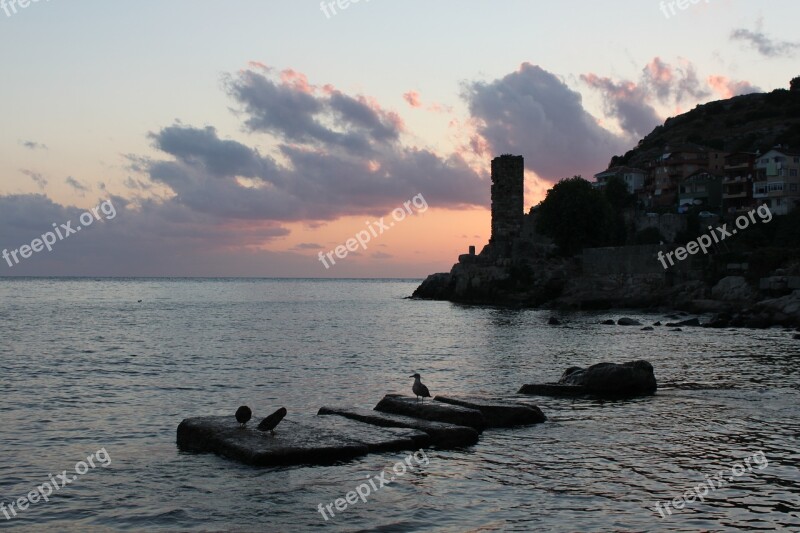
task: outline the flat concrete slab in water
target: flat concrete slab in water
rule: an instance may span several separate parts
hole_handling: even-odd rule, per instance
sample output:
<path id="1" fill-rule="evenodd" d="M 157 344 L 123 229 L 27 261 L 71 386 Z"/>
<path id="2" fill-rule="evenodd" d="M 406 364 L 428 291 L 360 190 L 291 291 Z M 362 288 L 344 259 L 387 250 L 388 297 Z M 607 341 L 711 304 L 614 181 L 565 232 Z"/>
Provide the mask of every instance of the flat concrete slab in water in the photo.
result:
<path id="1" fill-rule="evenodd" d="M 460 406 L 430 401 L 419 401 L 415 398 L 394 394 L 388 394 L 376 405 L 375 410 L 386 413 L 409 416 L 425 420 L 452 424 L 470 427 L 480 432 L 487 426 L 484 415 L 478 410 Z"/>
<path id="2" fill-rule="evenodd" d="M 382 427 L 409 428 L 421 431 L 429 435 L 433 444 L 444 447 L 454 447 L 470 445 L 476 443 L 479 437 L 478 431 L 470 427 L 425 420 L 407 416 L 391 414 L 372 410 L 356 408 L 322 407 L 317 414 L 324 415 L 335 415 Z"/>
<path id="3" fill-rule="evenodd" d="M 542 423 L 546 421 L 546 415 L 536 406 L 514 402 L 477 397 L 455 397 L 435 396 L 434 401 L 464 407 L 479 411 L 483 414 L 487 427 L 509 427 Z"/>
<path id="4" fill-rule="evenodd" d="M 306 464 L 328 464 L 365 455 L 369 452 L 369 446 L 328 429 L 305 425 L 285 419 L 278 427 L 274 436 L 269 433 L 259 431 L 252 425 L 242 429 L 232 416 L 190 418 L 182 421 L 177 430 L 177 444 L 183 451 L 214 453 L 251 465 L 260 466 L 272 466 Z"/>
<path id="5" fill-rule="evenodd" d="M 310 419 L 304 419 L 302 424 L 322 431 L 333 432 L 345 436 L 349 439 L 366 445 L 370 452 L 384 452 L 408 450 L 417 450 L 429 446 L 432 438 L 426 433 L 415 429 L 400 427 L 381 427 L 339 416 L 317 416 Z"/>

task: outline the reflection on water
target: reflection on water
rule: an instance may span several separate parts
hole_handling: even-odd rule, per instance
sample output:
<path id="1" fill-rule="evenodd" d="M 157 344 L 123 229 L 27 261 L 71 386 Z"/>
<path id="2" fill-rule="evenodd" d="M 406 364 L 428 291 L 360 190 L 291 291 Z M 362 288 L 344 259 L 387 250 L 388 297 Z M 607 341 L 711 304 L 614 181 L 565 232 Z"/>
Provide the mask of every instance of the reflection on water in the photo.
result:
<path id="1" fill-rule="evenodd" d="M 114 460 L 109 468 L 92 470 L 46 503 L 37 503 L 3 526 L 37 529 L 230 530 L 300 531 L 323 528 L 347 530 L 522 531 L 800 529 L 799 417 L 800 345 L 789 332 L 686 329 L 682 332 L 598 325 L 606 314 L 566 314 L 564 326 L 546 326 L 548 312 L 462 307 L 446 303 L 405 301 L 416 283 L 392 281 L 184 280 L 0 280 L 0 356 L 4 370 L 0 390 L 2 465 L 0 501 L 13 501 L 103 446 Z M 406 455 L 378 454 L 344 464 L 313 468 L 252 469 L 215 457 L 179 453 L 174 445 L 176 425 L 186 416 L 232 413 L 240 403 L 252 406 L 255 418 L 286 404 L 293 419 L 312 416 L 322 404 L 348 404 L 371 408 L 386 392 L 410 393 L 410 372 L 419 371 L 433 394 L 482 393 L 511 398 L 522 383 L 556 380 L 567 366 L 643 358 L 653 362 L 661 388 L 657 396 L 624 402 L 524 397 L 542 407 L 550 421 L 531 428 L 486 431 L 477 445 L 462 450 L 428 450 L 429 462 L 326 523 L 316 510 Z M 663 520 L 654 509 L 655 503 L 669 501 L 760 450 L 770 465 L 743 476 Z M 660 316 L 633 315 L 646 323 L 664 319 Z"/>

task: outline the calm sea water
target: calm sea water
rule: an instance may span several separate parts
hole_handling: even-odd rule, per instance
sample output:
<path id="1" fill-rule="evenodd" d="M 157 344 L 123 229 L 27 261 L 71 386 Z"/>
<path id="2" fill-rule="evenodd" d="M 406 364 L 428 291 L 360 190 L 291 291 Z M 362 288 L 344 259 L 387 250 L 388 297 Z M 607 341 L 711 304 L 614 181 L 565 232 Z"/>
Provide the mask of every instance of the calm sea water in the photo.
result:
<path id="1" fill-rule="evenodd" d="M 763 331 L 686 329 L 682 332 L 601 326 L 597 321 L 622 314 L 566 314 L 564 327 L 545 326 L 549 312 L 465 307 L 447 303 L 407 301 L 417 281 L 204 280 L 3 280 L 0 288 L 0 501 L 10 503 L 103 447 L 112 464 L 91 469 L 74 482 L 7 521 L 0 513 L 0 527 L 36 531 L 314 531 L 575 531 L 800 530 L 800 342 L 781 329 Z M 354 405 L 371 408 L 387 392 L 410 393 L 410 374 L 418 370 L 433 394 L 481 393 L 512 397 L 522 383 L 556 380 L 566 366 L 645 358 L 653 363 L 661 388 L 655 397 L 622 402 L 557 399 L 537 399 L 550 421 L 530 428 L 486 431 L 477 445 L 461 450 L 427 451 L 429 461 L 327 522 L 316 510 L 406 457 L 404 453 L 378 454 L 334 466 L 254 469 L 211 455 L 183 454 L 175 446 L 176 427 L 185 416 L 232 414 L 241 403 L 253 406 L 256 418 L 284 405 L 295 420 L 313 415 L 321 405 Z M 666 502 L 760 451 L 769 462 L 664 519 L 653 509 L 657 501 Z M 645 321 L 663 320 L 663 315 L 631 315 Z"/>

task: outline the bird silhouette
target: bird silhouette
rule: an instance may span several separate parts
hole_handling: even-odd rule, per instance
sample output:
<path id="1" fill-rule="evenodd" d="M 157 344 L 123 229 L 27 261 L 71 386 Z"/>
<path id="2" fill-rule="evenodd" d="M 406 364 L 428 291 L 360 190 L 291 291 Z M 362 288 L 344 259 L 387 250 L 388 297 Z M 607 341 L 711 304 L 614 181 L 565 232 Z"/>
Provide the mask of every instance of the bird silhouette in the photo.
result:
<path id="1" fill-rule="evenodd" d="M 258 430 L 266 432 L 266 431 L 270 431 L 274 436 L 274 429 L 282 420 L 286 416 L 287 412 L 286 408 L 282 407 L 275 412 L 264 419 L 258 426 Z"/>
<path id="2" fill-rule="evenodd" d="M 242 406 L 237 409 L 235 414 L 236 420 L 240 423 L 240 427 L 244 428 L 246 424 L 252 417 L 252 412 L 250 408 L 246 406 Z"/>
<path id="3" fill-rule="evenodd" d="M 425 385 L 420 382 L 421 378 L 420 374 L 416 373 L 408 377 L 416 378 L 412 387 L 412 391 L 416 396 L 418 401 L 421 397 L 423 402 L 425 397 L 431 397 L 429 390 Z"/>

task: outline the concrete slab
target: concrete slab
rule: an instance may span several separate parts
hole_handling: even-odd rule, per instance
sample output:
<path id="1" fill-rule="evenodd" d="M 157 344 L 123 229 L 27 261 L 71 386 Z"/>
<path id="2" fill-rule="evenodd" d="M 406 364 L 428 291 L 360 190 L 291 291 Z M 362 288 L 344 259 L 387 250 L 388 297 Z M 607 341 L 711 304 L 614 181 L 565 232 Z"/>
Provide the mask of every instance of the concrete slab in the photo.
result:
<path id="1" fill-rule="evenodd" d="M 366 455 L 370 449 L 367 444 L 350 439 L 333 431 L 320 427 L 308 426 L 289 420 L 284 420 L 277 429 L 275 435 L 259 431 L 252 427 L 242 429 L 232 416 L 214 416 L 184 419 L 177 429 L 177 443 L 181 450 L 204 453 L 214 453 L 247 464 L 257 466 L 273 466 L 307 464 L 328 464 Z"/>
<path id="2" fill-rule="evenodd" d="M 418 418 L 425 420 L 453 424 L 461 426 L 471 427 L 480 432 L 486 427 L 486 421 L 482 413 L 478 410 L 460 406 L 430 401 L 419 401 L 415 398 L 394 394 L 388 394 L 377 404 L 374 409 L 381 412 Z"/>
<path id="3" fill-rule="evenodd" d="M 416 429 L 397 427 L 381 427 L 339 416 L 318 416 L 302 421 L 303 425 L 312 427 L 324 431 L 329 431 L 345 436 L 349 439 L 366 445 L 371 453 L 410 450 L 416 450 L 427 447 L 431 444 L 431 437 L 426 433 Z"/>
<path id="4" fill-rule="evenodd" d="M 468 408 L 480 411 L 484 416 L 487 426 L 496 428 L 503 427 L 509 427 L 542 423 L 546 421 L 546 415 L 536 406 L 514 402 L 477 397 L 457 397 L 435 396 L 434 401 Z"/>
<path id="5" fill-rule="evenodd" d="M 431 439 L 431 443 L 441 447 L 457 447 L 470 445 L 476 443 L 479 437 L 478 431 L 470 427 L 461 426 L 424 420 L 407 416 L 391 414 L 372 410 L 358 408 L 322 407 L 319 411 L 318 415 L 335 415 L 382 427 L 409 428 L 421 431 L 429 435 Z"/>

